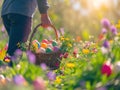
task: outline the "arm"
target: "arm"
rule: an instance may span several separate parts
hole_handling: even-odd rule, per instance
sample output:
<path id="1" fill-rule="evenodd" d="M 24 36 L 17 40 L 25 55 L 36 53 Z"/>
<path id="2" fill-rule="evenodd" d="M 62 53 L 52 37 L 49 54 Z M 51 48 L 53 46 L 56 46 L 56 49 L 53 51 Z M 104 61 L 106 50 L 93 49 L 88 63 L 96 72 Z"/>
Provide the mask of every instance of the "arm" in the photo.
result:
<path id="1" fill-rule="evenodd" d="M 43 27 L 47 27 L 51 25 L 52 25 L 51 21 L 48 15 L 47 11 L 49 7 L 47 0 L 37 0 L 38 5 L 38 9 L 41 15 L 41 22 Z"/>
<path id="2" fill-rule="evenodd" d="M 47 13 L 47 11 L 49 7 L 47 0 L 37 0 L 39 12 L 42 14 Z"/>

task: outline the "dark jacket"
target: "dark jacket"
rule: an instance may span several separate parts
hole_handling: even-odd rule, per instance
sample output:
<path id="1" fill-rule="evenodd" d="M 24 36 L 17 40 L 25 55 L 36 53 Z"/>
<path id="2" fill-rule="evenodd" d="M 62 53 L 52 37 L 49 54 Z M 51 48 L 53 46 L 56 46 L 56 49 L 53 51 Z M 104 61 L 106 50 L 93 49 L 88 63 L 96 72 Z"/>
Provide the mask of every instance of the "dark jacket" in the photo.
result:
<path id="1" fill-rule="evenodd" d="M 36 8 L 38 5 L 38 11 L 39 9 L 40 13 L 46 13 L 48 8 L 49 8 L 47 0 L 4 0 L 2 7 L 1 15 L 5 15 L 9 13 L 15 13 L 27 16 L 32 17 L 34 14 Z"/>

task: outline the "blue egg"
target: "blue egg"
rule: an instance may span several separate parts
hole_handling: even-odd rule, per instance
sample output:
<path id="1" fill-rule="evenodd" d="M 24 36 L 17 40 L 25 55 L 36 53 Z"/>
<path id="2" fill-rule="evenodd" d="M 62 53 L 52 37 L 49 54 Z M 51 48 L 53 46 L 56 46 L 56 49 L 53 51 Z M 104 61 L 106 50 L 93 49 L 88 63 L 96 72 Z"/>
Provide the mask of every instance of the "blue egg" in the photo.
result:
<path id="1" fill-rule="evenodd" d="M 39 41 L 35 40 L 33 41 L 37 44 L 38 48 L 40 48 L 40 44 Z"/>
<path id="2" fill-rule="evenodd" d="M 37 46 L 38 44 L 38 48 L 40 48 L 40 43 L 38 41 Z"/>

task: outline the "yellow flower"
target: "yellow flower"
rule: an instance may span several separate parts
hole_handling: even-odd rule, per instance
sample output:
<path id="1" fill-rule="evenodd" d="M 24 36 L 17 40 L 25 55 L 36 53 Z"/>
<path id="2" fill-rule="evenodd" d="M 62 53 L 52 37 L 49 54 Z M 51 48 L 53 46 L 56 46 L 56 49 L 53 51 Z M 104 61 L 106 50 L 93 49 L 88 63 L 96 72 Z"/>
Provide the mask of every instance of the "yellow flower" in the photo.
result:
<path id="1" fill-rule="evenodd" d="M 71 45 L 70 43 L 66 46 L 71 47 L 72 47 L 72 43 Z"/>
<path id="2" fill-rule="evenodd" d="M 55 83 L 60 84 L 62 80 L 60 79 L 62 78 L 56 77 Z"/>
<path id="3" fill-rule="evenodd" d="M 113 42 L 113 40 L 109 40 L 110 44 L 114 43 Z"/>
<path id="4" fill-rule="evenodd" d="M 4 49 L 0 50 L 0 60 L 3 60 L 6 54 L 6 50 L 3 48 Z"/>
<path id="5" fill-rule="evenodd" d="M 118 23 L 120 23 L 120 20 L 118 20 Z"/>
<path id="6" fill-rule="evenodd" d="M 75 64 L 73 63 L 68 63 L 65 65 L 69 68 L 74 68 L 75 66 Z"/>
<path id="7" fill-rule="evenodd" d="M 84 49 L 81 51 L 85 54 L 88 54 L 90 52 L 89 49 Z"/>
<path id="8" fill-rule="evenodd" d="M 67 41 L 71 40 L 69 38 L 65 38 L 66 42 Z"/>
<path id="9" fill-rule="evenodd" d="M 116 28 L 120 28 L 120 24 L 116 24 Z"/>
<path id="10" fill-rule="evenodd" d="M 20 43 L 17 43 L 17 46 L 20 47 L 21 46 Z"/>
<path id="11" fill-rule="evenodd" d="M 120 32 L 116 35 L 120 36 Z"/>
<path id="12" fill-rule="evenodd" d="M 63 37 L 61 37 L 60 40 L 63 41 L 66 39 Z"/>

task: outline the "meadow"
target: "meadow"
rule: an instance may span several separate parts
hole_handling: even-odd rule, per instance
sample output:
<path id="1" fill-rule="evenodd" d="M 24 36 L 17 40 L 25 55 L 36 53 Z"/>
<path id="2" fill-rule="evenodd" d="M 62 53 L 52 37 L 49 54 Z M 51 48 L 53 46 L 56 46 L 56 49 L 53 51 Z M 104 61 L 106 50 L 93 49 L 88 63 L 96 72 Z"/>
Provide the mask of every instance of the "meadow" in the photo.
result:
<path id="1" fill-rule="evenodd" d="M 120 47 L 119 49 L 120 43 L 120 31 L 119 33 L 120 26 L 120 22 L 119 17 L 114 13 L 115 9 L 111 9 L 111 10 L 107 7 L 103 7 L 94 11 L 90 16 L 82 16 L 82 14 L 77 17 L 74 15 L 78 15 L 78 11 L 72 11 L 70 5 L 71 5 L 68 0 L 64 0 L 64 3 L 60 0 L 54 2 L 50 1 L 51 7 L 49 12 L 50 16 L 53 21 L 54 25 L 57 29 L 59 36 L 59 41 L 61 46 L 60 50 L 63 50 L 65 53 L 59 56 L 63 59 L 60 60 L 60 66 L 57 70 L 52 70 L 44 63 L 37 65 L 35 63 L 36 59 L 34 53 L 28 50 L 24 43 L 21 45 L 21 49 L 18 49 L 15 53 L 15 57 L 13 60 L 13 68 L 7 66 L 7 62 L 4 62 L 3 59 L 5 55 L 6 50 L 7 50 L 8 36 L 4 27 L 1 19 L 0 24 L 0 90 L 119 90 L 120 86 Z M 37 40 L 41 44 L 42 40 L 49 39 L 55 40 L 55 34 L 51 28 L 47 28 L 47 29 L 40 27 L 32 40 L 32 41 Z M 38 19 L 39 16 L 39 12 L 36 12 L 35 16 L 33 19 L 33 30 L 36 25 L 40 23 Z M 35 50 L 40 47 L 36 46 L 31 50 Z M 61 4 L 61 7 L 57 9 L 55 7 Z M 109 16 L 107 15 L 109 11 Z M 22 58 L 19 57 L 22 55 Z M 63 19 L 60 18 L 63 17 Z"/>

